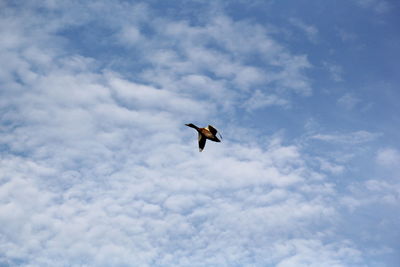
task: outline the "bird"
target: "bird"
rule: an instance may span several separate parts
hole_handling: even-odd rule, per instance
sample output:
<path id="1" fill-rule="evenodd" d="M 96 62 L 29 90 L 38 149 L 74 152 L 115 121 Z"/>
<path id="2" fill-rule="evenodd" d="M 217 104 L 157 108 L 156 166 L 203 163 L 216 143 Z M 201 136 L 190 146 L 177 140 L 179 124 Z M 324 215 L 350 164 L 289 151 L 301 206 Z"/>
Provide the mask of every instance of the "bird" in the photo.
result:
<path id="1" fill-rule="evenodd" d="M 212 126 L 210 125 L 204 128 L 200 128 L 195 125 L 191 123 L 187 124 L 184 124 L 187 126 L 196 129 L 198 133 L 199 151 L 200 152 L 202 152 L 205 146 L 206 142 L 207 138 L 208 139 L 215 142 L 221 142 L 221 141 L 216 135 L 218 131 Z M 221 138 L 222 140 L 222 136 L 219 134 Z"/>

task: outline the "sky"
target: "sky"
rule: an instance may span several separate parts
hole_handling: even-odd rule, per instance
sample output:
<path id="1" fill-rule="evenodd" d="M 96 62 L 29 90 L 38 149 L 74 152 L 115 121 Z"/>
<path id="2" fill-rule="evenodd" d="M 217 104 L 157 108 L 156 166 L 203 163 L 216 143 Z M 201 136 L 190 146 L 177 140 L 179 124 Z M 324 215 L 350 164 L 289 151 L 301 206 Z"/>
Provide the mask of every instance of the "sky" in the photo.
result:
<path id="1" fill-rule="evenodd" d="M 108 1 L 46 0 L 4 1 L 0 2 L 0 200 L 0 266 L 323 266 L 400 266 L 400 137 L 399 87 L 400 81 L 400 2 L 387 0 L 349 0 L 327 1 L 292 0 L 172 1 Z M 211 124 L 224 136 L 221 143 L 207 142 L 205 150 L 199 154 L 196 132 L 184 123 L 193 123 L 201 127 Z"/>

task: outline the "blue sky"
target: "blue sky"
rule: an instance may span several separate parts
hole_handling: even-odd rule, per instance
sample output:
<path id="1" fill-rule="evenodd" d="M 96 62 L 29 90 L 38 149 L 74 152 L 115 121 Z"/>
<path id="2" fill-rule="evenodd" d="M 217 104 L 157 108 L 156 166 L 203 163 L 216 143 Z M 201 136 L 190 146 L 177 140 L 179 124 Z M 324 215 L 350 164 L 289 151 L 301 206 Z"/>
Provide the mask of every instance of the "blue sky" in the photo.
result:
<path id="1" fill-rule="evenodd" d="M 399 18 L 400 5 L 395 1 L 379 0 L 317 1 L 163 1 L 4 1 L 0 3 L 0 57 L 3 66 L 0 70 L 0 161 L 0 266 L 303 266 L 400 266 L 400 232 L 399 228 L 400 166 L 398 92 L 400 51 Z M 203 153 L 198 153 L 196 133 L 184 123 L 194 123 L 201 127 L 211 124 L 220 130 L 224 138 L 222 143 L 208 142 Z"/>

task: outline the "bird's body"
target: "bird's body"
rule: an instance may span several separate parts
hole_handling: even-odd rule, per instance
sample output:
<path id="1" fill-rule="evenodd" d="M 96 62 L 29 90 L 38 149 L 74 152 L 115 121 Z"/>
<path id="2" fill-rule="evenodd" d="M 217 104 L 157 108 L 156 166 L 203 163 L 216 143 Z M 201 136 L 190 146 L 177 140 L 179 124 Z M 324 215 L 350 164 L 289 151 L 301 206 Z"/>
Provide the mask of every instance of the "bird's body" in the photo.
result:
<path id="1" fill-rule="evenodd" d="M 184 124 L 187 126 L 196 129 L 198 133 L 199 149 L 200 152 L 204 149 L 207 138 L 208 139 L 215 142 L 221 142 L 216 135 L 218 131 L 212 126 L 210 125 L 204 128 L 200 128 L 195 125 L 191 123 L 189 124 Z"/>

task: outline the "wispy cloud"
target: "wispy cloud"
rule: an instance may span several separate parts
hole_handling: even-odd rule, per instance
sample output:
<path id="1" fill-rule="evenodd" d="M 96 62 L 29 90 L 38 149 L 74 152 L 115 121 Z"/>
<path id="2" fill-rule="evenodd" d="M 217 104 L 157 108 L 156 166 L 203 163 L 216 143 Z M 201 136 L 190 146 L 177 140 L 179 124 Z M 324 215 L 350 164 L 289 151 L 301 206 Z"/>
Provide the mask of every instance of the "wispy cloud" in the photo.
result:
<path id="1" fill-rule="evenodd" d="M 400 152 L 397 150 L 393 148 L 387 148 L 378 151 L 376 158 L 377 163 L 384 166 L 390 166 L 388 167 L 394 166 L 398 166 L 400 161 Z"/>
<path id="2" fill-rule="evenodd" d="M 141 78 L 158 86 L 168 85 L 175 90 L 191 90 L 186 87 L 182 88 L 181 80 L 186 80 L 194 75 L 200 75 L 207 76 L 211 73 L 214 77 L 210 79 L 210 83 L 218 83 L 224 87 L 219 86 L 213 90 L 213 94 L 218 94 L 215 90 L 222 90 L 228 86 L 239 91 L 243 94 L 250 94 L 250 90 L 261 85 L 266 85 L 278 93 L 285 90 L 308 95 L 311 91 L 309 80 L 303 73 L 304 69 L 312 67 L 304 55 L 293 55 L 270 36 L 265 28 L 260 25 L 255 25 L 242 21 L 233 21 L 227 16 L 217 16 L 203 26 L 192 26 L 184 21 L 175 22 L 161 19 L 154 23 L 149 24 L 157 34 L 154 38 L 142 42 L 143 47 L 148 51 L 146 55 L 141 55 L 142 59 L 157 67 L 156 68 L 146 69 L 141 73 Z M 248 64 L 248 58 L 258 56 L 262 67 Z M 225 103 L 229 101 L 237 102 L 236 94 L 226 94 Z M 208 88 L 202 88 L 200 93 L 211 92 Z"/>
<path id="3" fill-rule="evenodd" d="M 380 136 L 381 135 L 377 133 L 373 133 L 366 131 L 355 131 L 357 132 L 353 132 L 345 134 L 318 134 L 311 136 L 311 139 L 314 139 L 323 141 L 336 143 L 353 144 L 357 144 L 362 143 L 369 142 L 374 140 Z"/>
<path id="4" fill-rule="evenodd" d="M 374 204 L 377 205 L 390 205 L 387 207 L 396 207 L 399 196 L 400 190 L 400 185 L 397 183 L 390 183 L 386 180 L 371 179 L 364 182 L 360 182 L 354 184 L 348 188 L 352 194 L 344 196 L 341 199 L 345 207 L 349 209 L 354 212 L 356 208 L 361 207 L 367 207 Z"/>
<path id="5" fill-rule="evenodd" d="M 345 168 L 344 166 L 334 163 L 322 158 L 319 159 L 320 165 L 321 170 L 329 173 L 336 174 L 340 174 L 344 172 Z"/>
<path id="6" fill-rule="evenodd" d="M 341 28 L 337 28 L 337 31 L 339 36 L 343 42 L 346 42 L 353 41 L 357 40 L 357 35 L 355 33 L 351 32 L 346 29 Z"/>
<path id="7" fill-rule="evenodd" d="M 289 102 L 287 100 L 283 99 L 280 98 L 275 95 L 267 95 L 263 94 L 260 90 L 256 90 L 252 96 L 243 104 L 244 108 L 249 111 L 265 107 L 274 105 L 281 106 L 287 106 Z"/>
<path id="8" fill-rule="evenodd" d="M 339 105 L 347 109 L 348 110 L 352 110 L 361 100 L 350 93 L 346 93 L 337 100 L 338 105 Z"/>
<path id="9" fill-rule="evenodd" d="M 318 41 L 318 29 L 313 25 L 306 24 L 305 22 L 297 18 L 291 18 L 290 21 L 291 24 L 299 29 L 304 32 L 309 40 L 314 43 Z"/>
<path id="10" fill-rule="evenodd" d="M 342 67 L 341 67 L 338 65 L 326 62 L 324 62 L 324 66 L 328 71 L 331 77 L 334 81 L 339 82 L 343 81 L 343 72 Z"/>
<path id="11" fill-rule="evenodd" d="M 357 4 L 364 8 L 369 8 L 380 14 L 388 12 L 390 9 L 390 5 L 388 1 L 384 0 L 355 0 Z"/>

